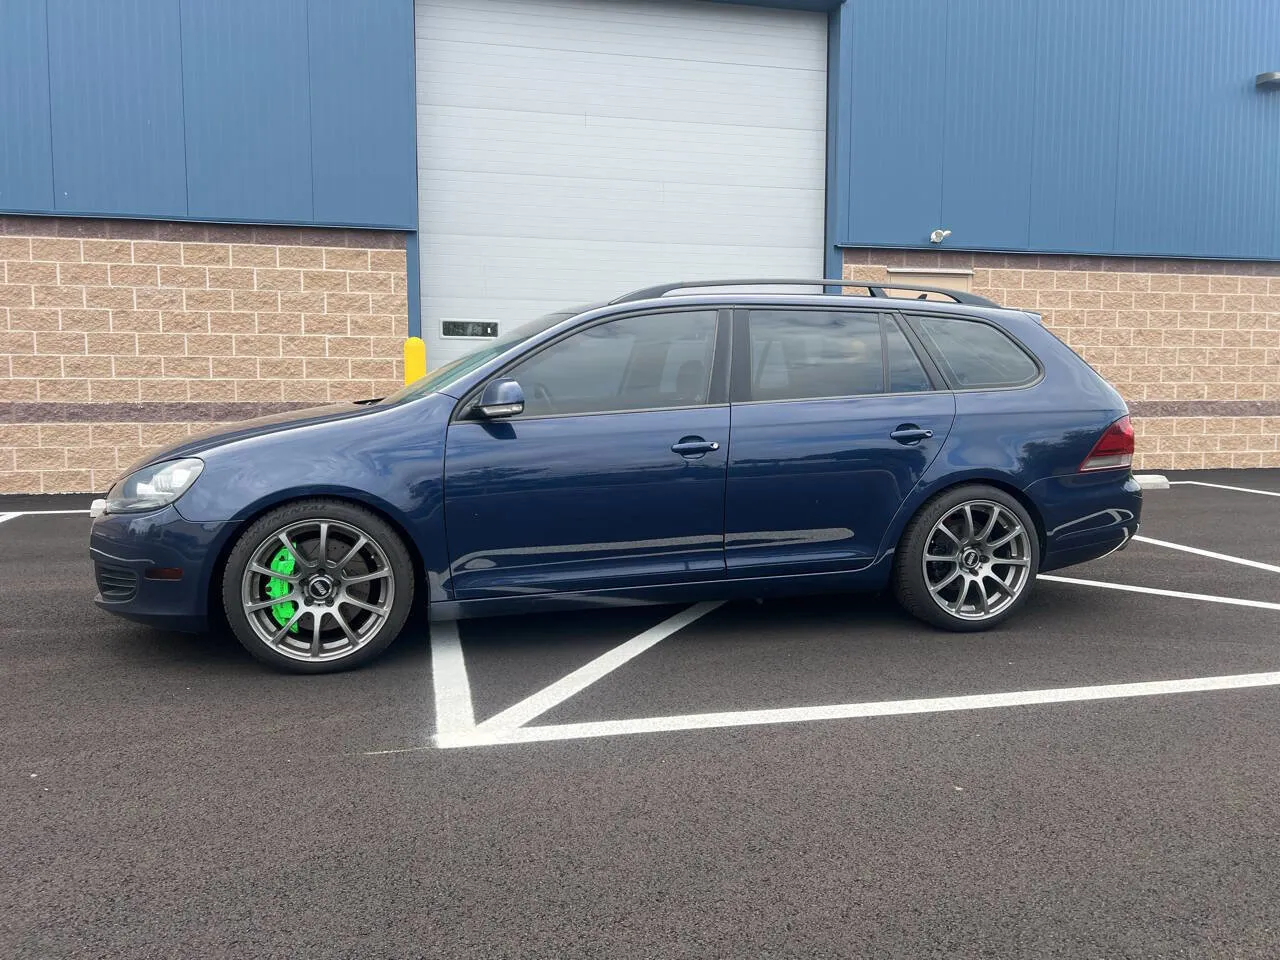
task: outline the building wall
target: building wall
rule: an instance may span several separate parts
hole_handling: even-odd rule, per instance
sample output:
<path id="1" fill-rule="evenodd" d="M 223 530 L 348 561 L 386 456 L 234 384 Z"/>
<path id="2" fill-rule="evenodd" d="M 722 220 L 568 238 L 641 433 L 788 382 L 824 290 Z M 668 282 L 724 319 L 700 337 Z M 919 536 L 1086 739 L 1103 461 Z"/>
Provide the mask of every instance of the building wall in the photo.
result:
<path id="1" fill-rule="evenodd" d="M 383 395 L 402 383 L 402 344 L 407 332 L 405 234 L 397 232 L 237 226 L 163 222 L 0 216 L 0 492 L 101 492 L 134 460 L 148 451 L 219 423 L 317 404 Z"/>
<path id="2" fill-rule="evenodd" d="M 844 251 L 844 278 L 887 281 L 889 267 L 973 269 L 972 290 L 1007 306 L 1040 312 L 1047 326 L 1116 386 L 1130 405 L 1137 435 L 1136 467 L 1146 469 L 1280 466 L 1280 263 L 1178 260 L 1014 254 L 980 254 L 853 249 Z"/>
<path id="3" fill-rule="evenodd" d="M 1280 88 L 1256 87 L 1256 75 L 1279 69 L 1280 3 L 1265 0 L 849 0 L 836 12 L 837 66 L 833 71 L 834 242 L 869 247 L 926 247 L 935 227 L 952 231 L 945 248 L 1205 258 L 1280 259 L 1280 186 L 1274 149 L 1280 138 Z"/>
<path id="4" fill-rule="evenodd" d="M 415 214 L 413 0 L 7 0 L 0 4 L 0 211 L 234 221 L 304 223 L 413 229 Z"/>

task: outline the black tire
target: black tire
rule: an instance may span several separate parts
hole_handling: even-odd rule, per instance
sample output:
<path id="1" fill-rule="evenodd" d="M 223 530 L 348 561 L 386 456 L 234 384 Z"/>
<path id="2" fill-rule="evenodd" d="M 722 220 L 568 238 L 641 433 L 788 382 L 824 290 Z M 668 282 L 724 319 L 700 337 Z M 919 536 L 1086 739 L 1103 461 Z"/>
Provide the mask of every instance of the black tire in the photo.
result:
<path id="1" fill-rule="evenodd" d="M 222 577 L 222 602 L 227 621 L 240 644 L 259 661 L 284 671 L 309 674 L 329 673 L 358 667 L 378 657 L 398 636 L 413 606 L 415 573 L 411 557 L 399 534 L 375 513 L 342 500 L 315 498 L 291 502 L 260 517 L 239 536 L 230 554 Z M 283 576 L 296 580 L 271 579 L 255 571 L 267 565 L 266 555 L 288 542 L 292 547 Z M 274 582 L 290 592 L 268 609 L 250 611 L 275 596 L 263 587 Z M 277 629 L 286 631 L 276 645 L 265 634 Z M 295 619 L 293 628 L 281 625 L 285 617 Z M 320 556 L 320 543 L 325 545 L 325 557 Z M 324 579 L 328 586 L 313 582 Z"/>
<path id="2" fill-rule="evenodd" d="M 1039 532 L 1032 518 L 1018 500 L 1001 489 L 983 484 L 969 484 L 946 490 L 926 502 L 908 524 L 897 546 L 892 577 L 893 589 L 898 602 L 911 615 L 934 626 L 955 632 L 974 632 L 992 628 L 1017 612 L 1033 589 L 1040 559 Z M 1026 536 L 991 550 L 989 545 L 1014 528 L 1008 517 L 1016 518 Z M 940 552 L 955 540 L 955 557 L 926 565 L 925 552 L 933 541 L 933 549 Z M 935 588 L 957 572 L 960 583 L 940 588 L 937 595 L 930 589 L 926 571 L 936 575 Z M 999 530 L 989 533 L 985 542 L 973 537 L 994 513 Z M 957 534 L 950 533 L 952 517 L 964 517 L 966 504 L 970 506 L 967 537 L 962 519 Z M 1000 595 L 1000 607 L 985 615 L 991 591 Z M 966 565 L 972 551 L 978 553 L 976 566 Z M 1004 583 L 1003 576 L 1011 579 L 1003 591 L 995 584 Z M 948 517 L 948 531 L 936 529 Z M 1008 592 L 1016 587 L 1016 595 L 1008 600 Z"/>

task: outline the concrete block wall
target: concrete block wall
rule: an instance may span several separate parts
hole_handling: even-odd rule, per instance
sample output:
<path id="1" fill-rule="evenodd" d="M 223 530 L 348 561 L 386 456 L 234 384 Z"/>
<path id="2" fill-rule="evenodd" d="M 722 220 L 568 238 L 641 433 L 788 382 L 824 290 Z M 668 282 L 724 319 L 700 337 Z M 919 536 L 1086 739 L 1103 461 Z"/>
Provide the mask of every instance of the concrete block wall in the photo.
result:
<path id="1" fill-rule="evenodd" d="M 972 271 L 971 290 L 1007 306 L 1039 312 L 1047 325 L 1119 389 L 1131 408 L 1137 441 L 1136 466 L 1141 469 L 1280 467 L 1280 263 L 1071 256 L 851 249 L 844 252 L 844 278 L 890 281 L 889 267 Z"/>
<path id="2" fill-rule="evenodd" d="M 402 384 L 402 345 L 407 333 L 405 237 L 394 232 L 0 216 L 0 492 L 101 492 L 134 460 L 147 451 L 218 424 L 310 405 L 382 395 Z"/>

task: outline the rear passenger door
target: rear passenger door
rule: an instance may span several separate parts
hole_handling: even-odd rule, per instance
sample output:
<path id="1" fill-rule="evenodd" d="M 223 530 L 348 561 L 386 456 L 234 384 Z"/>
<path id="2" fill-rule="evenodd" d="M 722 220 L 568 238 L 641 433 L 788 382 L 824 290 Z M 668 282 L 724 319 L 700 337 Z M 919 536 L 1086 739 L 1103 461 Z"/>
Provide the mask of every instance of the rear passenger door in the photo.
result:
<path id="1" fill-rule="evenodd" d="M 726 562 L 730 575 L 788 575 L 858 568 L 872 562 L 891 519 L 941 449 L 954 419 L 956 401 L 919 354 L 915 335 L 890 312 L 823 308 L 764 308 L 735 311 L 731 386 L 732 424 L 726 492 Z"/>

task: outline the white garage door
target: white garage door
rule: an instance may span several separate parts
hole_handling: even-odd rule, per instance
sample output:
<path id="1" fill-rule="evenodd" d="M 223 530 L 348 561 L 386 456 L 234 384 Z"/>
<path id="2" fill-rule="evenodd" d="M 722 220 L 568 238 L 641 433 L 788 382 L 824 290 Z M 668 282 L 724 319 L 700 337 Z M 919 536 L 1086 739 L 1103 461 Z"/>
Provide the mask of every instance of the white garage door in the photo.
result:
<path id="1" fill-rule="evenodd" d="M 825 15 L 718 3 L 669 0 L 416 0 L 417 99 L 423 327 L 430 368 L 474 347 L 475 341 L 448 339 L 441 330 L 467 331 L 445 320 L 496 320 L 504 330 L 543 313 L 668 280 L 755 276 L 821 276 L 823 264 L 826 26 Z"/>

